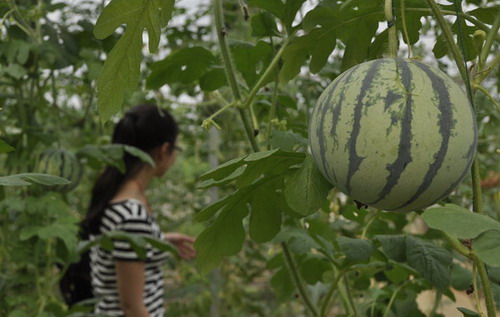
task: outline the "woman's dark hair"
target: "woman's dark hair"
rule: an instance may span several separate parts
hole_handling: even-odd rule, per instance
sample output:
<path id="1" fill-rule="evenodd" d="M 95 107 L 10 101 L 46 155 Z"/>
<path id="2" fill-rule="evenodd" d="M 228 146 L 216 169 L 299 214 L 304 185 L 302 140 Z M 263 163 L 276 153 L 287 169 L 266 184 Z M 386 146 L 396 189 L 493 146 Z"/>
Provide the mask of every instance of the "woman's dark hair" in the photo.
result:
<path id="1" fill-rule="evenodd" d="M 176 140 L 178 133 L 178 126 L 173 117 L 166 111 L 152 104 L 143 104 L 130 109 L 115 127 L 112 138 L 112 144 L 120 144 L 133 146 L 147 153 L 151 153 L 156 148 L 167 142 L 170 144 L 170 150 L 174 149 Z M 82 230 L 83 238 L 87 239 L 89 234 L 98 234 L 100 221 L 103 211 L 111 199 L 115 196 L 122 184 L 138 170 L 144 163 L 136 156 L 124 151 L 123 159 L 125 167 L 125 172 L 123 173 L 113 166 L 107 166 L 97 180 L 92 190 L 90 203 L 88 209 L 87 215 L 82 224 Z"/>
<path id="2" fill-rule="evenodd" d="M 146 104 L 132 107 L 115 127 L 111 143 L 129 145 L 138 148 L 147 153 L 151 153 L 156 148 L 167 142 L 170 146 L 170 150 L 174 149 L 178 131 L 178 125 L 168 112 L 152 104 Z M 115 196 L 125 180 L 132 176 L 144 164 L 139 158 L 124 151 L 123 159 L 125 166 L 124 174 L 111 165 L 106 167 L 97 180 L 92 190 L 91 198 L 86 217 L 81 224 L 81 238 L 86 240 L 92 235 L 99 234 L 100 221 L 104 210 L 111 199 Z M 71 306 L 83 300 L 93 298 L 91 283 L 89 250 L 81 255 L 80 261 L 69 266 L 59 283 L 62 295 L 66 303 Z"/>

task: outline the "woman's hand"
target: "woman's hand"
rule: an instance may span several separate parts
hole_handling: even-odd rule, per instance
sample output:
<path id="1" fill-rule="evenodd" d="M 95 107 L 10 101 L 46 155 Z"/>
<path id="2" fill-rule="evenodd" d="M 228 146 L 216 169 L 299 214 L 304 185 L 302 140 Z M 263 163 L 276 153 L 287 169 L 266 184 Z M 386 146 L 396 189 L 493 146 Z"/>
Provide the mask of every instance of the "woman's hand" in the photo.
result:
<path id="1" fill-rule="evenodd" d="M 183 259 L 192 259 L 196 256 L 196 252 L 193 246 L 195 239 L 192 237 L 179 233 L 172 232 L 174 233 L 165 233 L 164 238 L 176 247 L 179 255 Z"/>

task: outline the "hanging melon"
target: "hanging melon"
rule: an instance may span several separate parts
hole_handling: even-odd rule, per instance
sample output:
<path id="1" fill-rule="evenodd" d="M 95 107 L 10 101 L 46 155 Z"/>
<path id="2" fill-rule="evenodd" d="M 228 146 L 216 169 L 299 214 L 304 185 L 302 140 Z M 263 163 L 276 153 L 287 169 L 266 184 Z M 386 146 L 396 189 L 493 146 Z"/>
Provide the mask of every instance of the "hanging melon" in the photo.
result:
<path id="1" fill-rule="evenodd" d="M 336 78 L 321 95 L 312 114 L 309 127 L 309 137 L 312 154 L 317 166 L 323 175 L 339 190 L 363 204 L 389 211 L 413 211 L 427 207 L 449 195 L 466 175 L 474 158 L 477 140 L 477 129 L 474 112 L 461 88 L 447 75 L 438 69 L 413 60 L 383 58 L 356 65 Z"/>

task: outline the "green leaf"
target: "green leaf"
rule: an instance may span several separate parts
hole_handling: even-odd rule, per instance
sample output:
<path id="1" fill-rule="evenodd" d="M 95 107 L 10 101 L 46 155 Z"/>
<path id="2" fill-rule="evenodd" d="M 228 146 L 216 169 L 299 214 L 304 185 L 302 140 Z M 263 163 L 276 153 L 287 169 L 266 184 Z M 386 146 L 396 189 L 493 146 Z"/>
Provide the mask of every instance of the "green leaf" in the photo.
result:
<path id="1" fill-rule="evenodd" d="M 65 243 L 67 250 L 71 251 L 74 250 L 77 245 L 78 241 L 78 235 L 79 227 L 74 224 L 69 224 L 53 223 L 53 224 L 40 228 L 37 233 L 40 238 L 46 240 L 52 238 L 56 238 L 60 239 Z"/>
<path id="2" fill-rule="evenodd" d="M 82 156 L 88 158 L 94 166 L 99 164 L 113 166 L 123 173 L 125 170 L 125 166 L 123 160 L 124 151 L 138 158 L 142 161 L 152 166 L 155 166 L 154 161 L 149 154 L 135 147 L 121 144 L 109 144 L 100 146 L 90 145 L 86 145 L 77 152 L 77 156 L 81 157 Z"/>
<path id="3" fill-rule="evenodd" d="M 222 87 L 227 84 L 227 80 L 226 75 L 224 68 L 220 67 L 215 67 L 208 71 L 200 77 L 199 82 L 200 88 L 205 91 L 214 91 Z"/>
<path id="4" fill-rule="evenodd" d="M 98 102 L 99 115 L 102 121 L 106 121 L 114 114 L 120 111 L 126 94 L 134 91 L 139 81 L 142 44 L 142 30 L 130 28 L 118 41 L 110 52 L 97 80 Z"/>
<path id="5" fill-rule="evenodd" d="M 267 68 L 273 57 L 273 49 L 270 43 L 262 41 L 258 41 L 254 47 L 252 44 L 240 42 L 236 42 L 231 45 L 231 49 L 236 67 L 243 77 L 248 86 L 251 87 L 256 83 Z"/>
<path id="6" fill-rule="evenodd" d="M 299 163 L 303 160 L 305 155 L 303 153 L 282 151 L 280 148 L 275 150 L 253 153 L 246 156 L 234 159 L 222 164 L 216 168 L 206 173 L 200 177 L 200 180 L 214 180 L 211 182 L 202 184 L 204 187 L 225 184 L 229 181 L 237 180 L 240 188 L 250 184 L 262 175 L 270 173 L 277 175 L 283 172 L 291 166 Z M 244 169 L 240 166 L 246 166 Z"/>
<path id="7" fill-rule="evenodd" d="M 306 231 L 296 228 L 287 228 L 279 233 L 276 238 L 276 242 L 282 242 L 284 241 L 288 243 L 288 246 L 291 251 L 296 254 L 302 254 L 309 253 L 311 249 L 320 249 L 321 245 L 312 238 Z"/>
<path id="8" fill-rule="evenodd" d="M 375 38 L 369 48 L 369 59 L 372 59 L 383 58 L 386 54 L 388 50 L 388 31 L 387 29 L 375 36 Z"/>
<path id="9" fill-rule="evenodd" d="M 297 213 L 305 216 L 309 215 L 317 211 L 325 201 L 331 186 L 324 178 L 318 170 L 311 156 L 307 155 L 301 167 L 290 176 L 286 178 L 284 192 L 287 203 Z"/>
<path id="10" fill-rule="evenodd" d="M 178 253 L 176 248 L 171 244 L 168 242 L 164 240 L 159 239 L 145 236 L 143 239 L 153 247 L 161 251 L 166 251 L 171 253 L 176 254 Z"/>
<path id="11" fill-rule="evenodd" d="M 250 202 L 251 206 L 251 212 L 249 226 L 249 236 L 255 241 L 259 243 L 267 242 L 276 236 L 280 230 L 282 219 L 282 213 L 280 200 L 283 200 L 283 195 L 276 192 L 276 188 L 280 186 L 279 182 L 270 182 L 265 186 L 261 186 L 253 192 Z"/>
<path id="12" fill-rule="evenodd" d="M 458 310 L 462 313 L 464 317 L 479 317 L 482 316 L 478 313 L 466 308 L 462 307 L 457 307 L 457 311 Z"/>
<path id="13" fill-rule="evenodd" d="M 350 32 L 351 30 L 351 35 L 345 42 L 346 47 L 343 56 L 341 70 L 344 71 L 358 64 L 363 62 L 368 59 L 369 54 L 369 50 L 371 43 L 372 39 L 375 35 L 378 27 L 378 22 L 372 21 L 366 20 L 368 21 L 358 21 L 358 23 L 351 25 Z"/>
<path id="14" fill-rule="evenodd" d="M 245 236 L 245 232 L 242 223 L 242 219 L 249 213 L 244 203 L 233 209 L 228 207 L 222 210 L 217 219 L 202 232 L 197 238 L 194 245 L 197 252 L 197 267 L 201 274 L 205 274 L 218 266 L 223 257 L 237 254 L 241 249 Z"/>
<path id="15" fill-rule="evenodd" d="M 151 73 L 147 80 L 147 87 L 153 89 L 157 89 L 166 84 L 171 84 L 177 82 L 188 84 L 200 79 L 204 75 L 205 75 L 210 67 L 216 63 L 216 60 L 213 54 L 208 50 L 202 47 L 191 47 L 180 49 L 171 53 L 163 60 L 151 64 Z"/>
<path id="16" fill-rule="evenodd" d="M 435 45 L 434 46 L 432 51 L 437 59 L 444 57 L 448 52 L 449 50 L 448 45 L 445 38 L 443 34 L 441 34 L 437 36 Z"/>
<path id="17" fill-rule="evenodd" d="M 20 173 L 22 174 L 17 174 L 6 176 L 0 176 L 0 186 L 22 186 L 31 185 L 32 183 L 36 183 L 44 185 L 65 185 L 70 183 L 70 181 L 58 176 L 46 174 L 36 173 Z"/>
<path id="18" fill-rule="evenodd" d="M 285 302 L 289 301 L 293 295 L 296 288 L 292 278 L 287 268 L 283 267 L 277 271 L 273 276 L 270 281 L 271 285 L 279 300 Z"/>
<path id="19" fill-rule="evenodd" d="M 444 291 L 450 283 L 450 272 L 449 268 L 452 262 L 452 257 L 449 251 L 441 247 L 434 245 L 412 236 L 406 236 L 406 256 L 408 264 L 420 273 L 426 279 L 439 290 Z"/>
<path id="20" fill-rule="evenodd" d="M 326 272 L 332 271 L 332 266 L 328 260 L 321 256 L 315 255 L 308 255 L 306 259 L 300 263 L 300 270 L 301 274 L 304 279 L 308 284 L 313 285 L 318 282 L 322 282 L 324 281 L 323 277 Z"/>
<path id="21" fill-rule="evenodd" d="M 8 66 L 4 68 L 4 71 L 9 75 L 16 79 L 20 79 L 25 75 L 27 74 L 27 70 L 25 68 L 18 64 L 9 64 Z"/>
<path id="22" fill-rule="evenodd" d="M 213 217 L 217 212 L 227 205 L 231 205 L 237 203 L 245 198 L 245 191 L 239 190 L 226 196 L 218 201 L 210 205 L 199 212 L 196 216 L 196 220 L 200 222 L 206 221 Z"/>
<path id="23" fill-rule="evenodd" d="M 406 262 L 406 237 L 398 235 L 377 235 L 373 238 L 380 242 L 385 255 L 390 259 L 399 262 Z"/>
<path id="24" fill-rule="evenodd" d="M 423 219 L 430 228 L 440 230 L 445 232 L 460 239 L 467 239 L 474 238 L 486 231 L 492 229 L 500 230 L 500 223 L 489 217 L 481 214 L 474 213 L 458 205 L 448 204 L 443 207 L 439 207 L 427 209 L 422 215 Z"/>
<path id="25" fill-rule="evenodd" d="M 337 238 L 337 241 L 343 254 L 345 254 L 347 259 L 351 262 L 363 262 L 368 261 L 371 256 L 373 252 L 373 244 L 370 240 L 356 239 L 341 236 Z"/>
<path id="26" fill-rule="evenodd" d="M 472 10 L 466 13 L 473 16 L 484 23 L 492 25 L 497 15 L 500 14 L 500 8 L 497 4 L 497 6 L 486 7 L 482 7 Z"/>
<path id="27" fill-rule="evenodd" d="M 500 267 L 500 230 L 489 230 L 482 233 L 474 239 L 472 244 L 472 248 L 479 258 L 485 263 L 492 266 Z"/>
<path id="28" fill-rule="evenodd" d="M 417 12 L 405 12 L 405 22 L 404 27 L 406 27 L 409 39 L 409 44 L 412 45 L 419 41 L 420 36 L 420 32 L 422 25 L 421 19 L 424 15 Z M 396 18 L 396 29 L 400 31 L 403 35 L 403 23 L 402 19 Z M 407 44 L 406 41 L 406 37 L 402 36 L 403 41 Z"/>
<path id="29" fill-rule="evenodd" d="M 103 10 L 96 23 L 94 33 L 97 38 L 103 39 L 111 35 L 120 25 L 127 24 L 124 35 L 117 42 L 108 56 L 97 81 L 98 101 L 98 107 L 101 118 L 104 122 L 121 109 L 125 95 L 135 90 L 139 81 L 140 71 L 141 53 L 143 44 L 142 39 L 142 33 L 146 28 L 149 38 L 149 52 L 155 52 L 159 44 L 161 27 L 167 23 L 173 9 L 174 0 L 112 0 Z"/>
<path id="30" fill-rule="evenodd" d="M 458 290 L 465 290 L 470 287 L 470 286 L 472 282 L 472 273 L 468 270 L 464 268 L 459 264 L 457 263 L 453 263 L 451 267 L 450 273 L 451 275 L 451 280 L 450 282 L 452 287 Z"/>
<path id="31" fill-rule="evenodd" d="M 147 153 L 133 146 L 125 145 L 123 147 L 124 151 L 140 159 L 141 161 L 146 163 L 153 167 L 157 166 L 151 156 Z"/>
<path id="32" fill-rule="evenodd" d="M 287 0 L 284 4 L 282 1 L 276 0 L 271 1 L 267 0 L 249 0 L 248 2 L 249 6 L 256 7 L 263 9 L 274 15 L 280 19 L 284 24 L 287 30 L 291 30 L 292 24 L 298 11 L 301 7 L 305 0 Z"/>
<path id="33" fill-rule="evenodd" d="M 303 66 L 309 55 L 309 47 L 312 47 L 312 39 L 306 36 L 301 36 L 292 40 L 288 45 L 284 51 L 282 56 L 283 64 L 279 74 L 279 80 L 281 83 L 285 83 L 294 78 L 298 75 L 302 66 Z"/>
<path id="34" fill-rule="evenodd" d="M 251 19 L 252 36 L 256 37 L 260 37 L 279 36 L 279 32 L 277 28 L 275 19 L 270 13 L 266 12 L 262 12 L 252 16 Z"/>
<path id="35" fill-rule="evenodd" d="M 299 134 L 291 131 L 281 131 L 277 130 L 272 132 L 271 144 L 273 148 L 279 148 L 286 151 L 291 151 L 297 146 L 307 147 L 308 143 L 308 140 Z"/>
<path id="36" fill-rule="evenodd" d="M 15 150 L 15 148 L 11 146 L 2 140 L 0 138 L 0 154 L 10 152 Z"/>

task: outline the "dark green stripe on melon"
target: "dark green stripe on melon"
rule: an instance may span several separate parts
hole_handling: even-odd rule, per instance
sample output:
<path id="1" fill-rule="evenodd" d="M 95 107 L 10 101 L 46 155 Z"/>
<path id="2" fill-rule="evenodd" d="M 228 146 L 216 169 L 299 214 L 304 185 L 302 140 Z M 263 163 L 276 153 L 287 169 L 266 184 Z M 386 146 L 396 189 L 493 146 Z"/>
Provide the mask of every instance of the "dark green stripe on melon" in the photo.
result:
<path id="1" fill-rule="evenodd" d="M 397 158 L 393 163 L 388 165 L 387 168 L 389 172 L 386 183 L 381 192 L 378 199 L 372 202 L 368 202 L 368 204 L 376 204 L 385 198 L 397 184 L 400 177 L 407 165 L 412 162 L 411 149 L 411 143 L 412 135 L 411 131 L 412 127 L 412 78 L 411 71 L 405 61 L 401 59 L 396 59 L 398 74 L 399 72 L 400 79 L 406 92 L 404 114 L 402 120 L 398 125 L 401 125 L 400 138 Z"/>
<path id="2" fill-rule="evenodd" d="M 321 157 L 320 161 L 324 162 L 323 163 L 323 170 L 328 173 L 329 167 L 327 161 L 325 157 L 326 153 L 325 141 L 323 132 L 325 119 L 327 118 L 327 113 L 330 108 L 329 106 L 331 102 L 338 84 L 345 81 L 349 82 L 352 74 L 360 66 L 358 65 L 343 73 L 337 77 L 332 86 L 328 88 L 328 94 L 322 103 L 322 107 L 315 108 L 322 114 L 319 117 L 320 121 L 316 129 L 316 134 L 319 138 L 319 142 Z M 340 113 L 343 93 L 340 98 L 332 112 L 332 130 L 333 132 L 338 121 L 338 117 Z M 333 174 L 333 182 L 337 181 L 335 172 L 332 168 Z"/>
<path id="3" fill-rule="evenodd" d="M 442 79 L 429 69 L 427 65 L 418 62 L 414 62 L 415 65 L 424 71 L 430 80 L 433 88 L 438 98 L 438 106 L 440 114 L 439 119 L 439 127 L 441 139 L 441 145 L 438 152 L 435 157 L 435 161 L 431 164 L 424 177 L 423 181 L 415 193 L 407 202 L 396 208 L 399 209 L 406 207 L 415 201 L 420 195 L 426 191 L 431 184 L 434 178 L 437 174 L 442 165 L 447 152 L 450 135 L 450 131 L 453 125 L 453 118 L 451 100 L 446 85 Z"/>
<path id="4" fill-rule="evenodd" d="M 352 133 L 347 143 L 348 144 L 350 160 L 349 158 L 349 165 L 346 182 L 346 190 L 349 194 L 351 191 L 351 179 L 355 172 L 358 170 L 363 158 L 358 155 L 356 149 L 356 144 L 359 132 L 360 132 L 360 123 L 362 114 L 362 110 L 364 106 L 363 99 L 368 91 L 377 72 L 378 66 L 384 62 L 384 60 L 380 59 L 373 62 L 366 75 L 363 81 L 360 93 L 357 99 L 357 103 L 354 110 L 353 127 Z"/>

